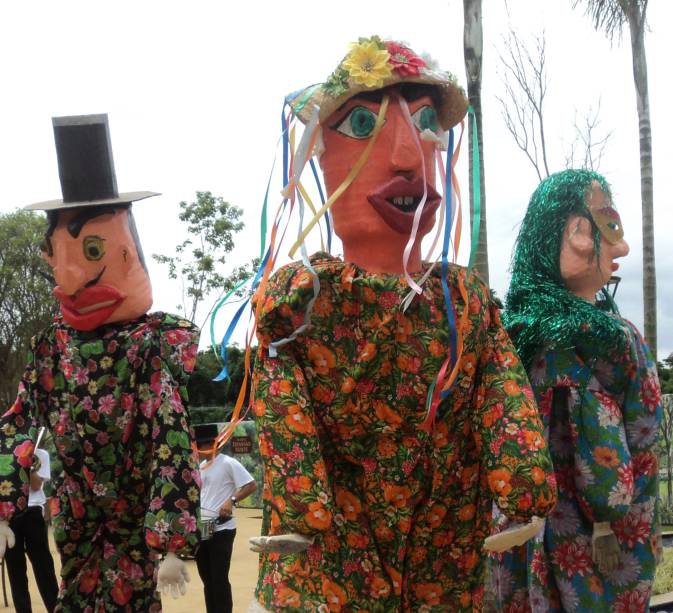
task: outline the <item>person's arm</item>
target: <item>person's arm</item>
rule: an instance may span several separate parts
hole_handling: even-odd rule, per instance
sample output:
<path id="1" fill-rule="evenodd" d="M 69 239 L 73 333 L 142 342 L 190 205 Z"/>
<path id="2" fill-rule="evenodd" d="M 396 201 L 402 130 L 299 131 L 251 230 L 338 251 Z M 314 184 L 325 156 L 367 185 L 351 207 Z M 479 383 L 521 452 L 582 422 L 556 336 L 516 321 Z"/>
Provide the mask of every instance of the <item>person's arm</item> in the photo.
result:
<path id="1" fill-rule="evenodd" d="M 549 514 L 556 504 L 556 479 L 543 431 L 543 426 L 526 373 L 500 320 L 499 309 L 492 303 L 485 311 L 486 336 L 478 367 L 478 377 L 474 413 L 474 433 L 483 462 L 490 495 L 500 510 L 511 520 L 528 523 L 534 516 L 543 517 Z"/>
<path id="2" fill-rule="evenodd" d="M 257 483 L 253 480 L 245 484 L 236 490 L 233 496 L 226 500 L 219 510 L 219 516 L 223 518 L 231 517 L 233 512 L 233 507 L 239 504 L 243 500 L 253 493 L 257 488 Z"/>

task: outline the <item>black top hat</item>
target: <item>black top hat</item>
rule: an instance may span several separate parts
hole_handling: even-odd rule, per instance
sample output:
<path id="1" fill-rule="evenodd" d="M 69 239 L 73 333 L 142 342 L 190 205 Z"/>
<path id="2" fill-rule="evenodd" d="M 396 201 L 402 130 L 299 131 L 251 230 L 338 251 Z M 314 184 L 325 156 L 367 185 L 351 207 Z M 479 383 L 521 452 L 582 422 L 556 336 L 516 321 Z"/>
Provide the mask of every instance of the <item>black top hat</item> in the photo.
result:
<path id="1" fill-rule="evenodd" d="M 62 195 L 62 200 L 53 200 L 32 204 L 24 207 L 29 210 L 48 210 L 90 206 L 122 204 L 158 195 L 149 191 L 118 193 L 109 130 L 107 114 L 57 117 L 52 118 Z"/>
<path id="2" fill-rule="evenodd" d="M 202 445 L 208 443 L 212 443 L 219 433 L 219 429 L 217 424 L 212 423 L 210 424 L 199 424 L 193 426 L 195 438 L 197 445 Z"/>

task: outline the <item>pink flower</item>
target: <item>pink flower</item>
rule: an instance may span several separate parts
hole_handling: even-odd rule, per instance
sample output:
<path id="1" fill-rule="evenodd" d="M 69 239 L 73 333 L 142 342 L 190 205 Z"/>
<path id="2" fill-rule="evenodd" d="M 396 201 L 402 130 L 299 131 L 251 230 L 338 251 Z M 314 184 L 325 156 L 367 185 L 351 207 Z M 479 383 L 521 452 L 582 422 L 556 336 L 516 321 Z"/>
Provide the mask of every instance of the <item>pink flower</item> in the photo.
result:
<path id="1" fill-rule="evenodd" d="M 558 565 L 562 572 L 565 572 L 570 577 L 575 574 L 584 575 L 590 571 L 592 564 L 588 548 L 575 541 L 571 541 L 561 544 L 553 553 L 554 562 Z"/>
<path id="2" fill-rule="evenodd" d="M 34 446 L 33 442 L 30 440 L 26 440 L 14 449 L 14 455 L 17 457 L 19 465 L 24 468 L 28 468 L 32 465 L 32 461 Z"/>
<path id="3" fill-rule="evenodd" d="M 384 43 L 390 55 L 389 62 L 395 72 L 402 76 L 417 76 L 420 72 L 420 68 L 426 67 L 426 63 L 412 51 L 408 48 L 392 41 L 387 41 Z"/>

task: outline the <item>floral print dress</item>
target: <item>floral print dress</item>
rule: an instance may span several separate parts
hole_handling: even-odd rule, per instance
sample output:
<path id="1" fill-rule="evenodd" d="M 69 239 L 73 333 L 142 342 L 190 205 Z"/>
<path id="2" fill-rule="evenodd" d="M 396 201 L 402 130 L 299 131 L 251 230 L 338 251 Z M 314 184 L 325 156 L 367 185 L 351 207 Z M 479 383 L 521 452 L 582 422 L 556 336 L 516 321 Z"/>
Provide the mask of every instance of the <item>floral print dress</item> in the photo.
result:
<path id="1" fill-rule="evenodd" d="M 252 405 L 256 417 L 264 469 L 264 534 L 302 533 L 316 538 L 307 551 L 293 555 L 262 554 L 256 596 L 262 605 L 272 611 L 333 612 L 480 611 L 483 592 L 483 542 L 488 533 L 493 498 L 509 517 L 524 521 L 535 515 L 546 515 L 556 502 L 554 476 L 532 392 L 487 288 L 462 268 L 450 267 L 449 280 L 457 317 L 467 308 L 469 312 L 460 372 L 448 396 L 442 400 L 431 435 L 422 430 L 427 393 L 447 354 L 449 331 L 439 271 L 432 273 L 422 293 L 403 314 L 400 304 L 409 289 L 402 276 L 374 274 L 319 253 L 311 259 L 321 284 L 308 331 L 270 356 L 269 343 L 287 336 L 304 322 L 306 307 L 313 294 L 311 273 L 298 263 L 277 271 L 263 296 L 258 327 L 260 345 L 254 372 Z M 458 290 L 459 277 L 467 286 L 469 304 L 463 303 Z"/>
<path id="2" fill-rule="evenodd" d="M 193 553 L 197 542 L 197 514 L 200 482 L 197 461 L 192 449 L 186 401 L 187 376 L 194 369 L 199 332 L 191 323 L 162 313 L 153 313 L 134 321 L 103 326 L 92 332 L 77 332 L 59 320 L 32 341 L 32 353 L 14 404 L 0 420 L 0 518 L 7 518 L 26 507 L 29 472 L 36 426 L 45 425 L 52 434 L 63 472 L 52 476 L 56 487 L 54 537 L 62 559 L 61 584 L 57 610 L 64 613 L 161 612 L 161 602 L 155 590 L 155 565 L 160 553 Z"/>
<path id="3" fill-rule="evenodd" d="M 657 495 L 657 458 L 655 447 L 661 416 L 661 396 L 654 362 L 637 330 L 629 323 L 622 319 L 624 332 L 629 341 L 625 352 L 601 358 L 588 356 L 588 350 L 542 352 L 534 362 L 530 375 L 545 425 L 558 481 L 559 501 L 541 533 L 526 546 L 494 558 L 491 567 L 491 587 L 496 598 L 498 612 L 639 613 L 647 610 L 655 569 L 655 511 Z M 617 569 L 604 575 L 592 561 L 593 522 L 609 522 L 620 546 L 620 560 Z"/>

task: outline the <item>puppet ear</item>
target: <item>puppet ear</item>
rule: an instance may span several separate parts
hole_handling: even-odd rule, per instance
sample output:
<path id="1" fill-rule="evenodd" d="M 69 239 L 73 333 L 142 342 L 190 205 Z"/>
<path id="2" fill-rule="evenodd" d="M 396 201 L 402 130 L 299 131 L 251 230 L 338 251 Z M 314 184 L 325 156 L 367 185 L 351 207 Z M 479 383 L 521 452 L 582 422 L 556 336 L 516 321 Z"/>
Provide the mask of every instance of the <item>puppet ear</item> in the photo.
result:
<path id="1" fill-rule="evenodd" d="M 593 254 L 595 246 L 593 237 L 591 221 L 586 217 L 577 215 L 573 215 L 568 219 L 564 233 L 564 246 L 577 255 L 589 257 Z"/>

